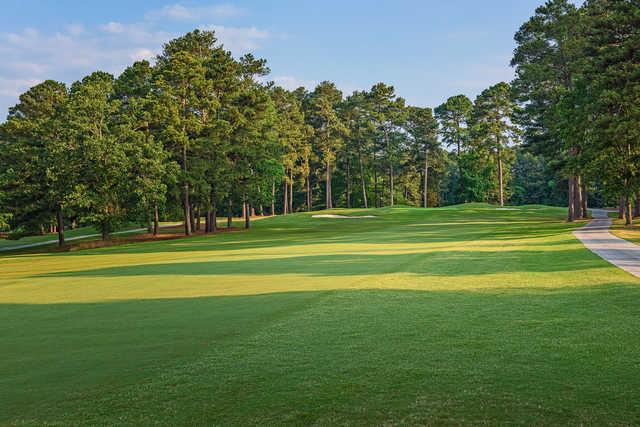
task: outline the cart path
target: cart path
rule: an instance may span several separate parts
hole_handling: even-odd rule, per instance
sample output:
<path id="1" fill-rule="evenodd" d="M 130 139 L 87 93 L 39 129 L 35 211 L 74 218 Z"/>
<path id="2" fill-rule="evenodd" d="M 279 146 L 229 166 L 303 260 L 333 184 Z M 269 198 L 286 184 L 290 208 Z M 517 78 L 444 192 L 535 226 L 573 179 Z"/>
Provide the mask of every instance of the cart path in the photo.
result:
<path id="1" fill-rule="evenodd" d="M 583 227 L 577 230 L 573 233 L 584 245 L 587 248 L 605 260 L 637 277 L 640 277 L 640 246 L 634 244 L 611 234 L 608 230 L 613 221 L 608 216 L 608 211 L 600 209 L 591 209 L 593 220 Z"/>
<path id="2" fill-rule="evenodd" d="M 4 252 L 25 249 L 56 244 L 59 243 L 57 239 L 50 240 L 15 246 L 0 248 L 0 252 Z M 97 237 L 101 237 L 101 234 L 96 233 L 90 234 L 65 238 L 65 242 L 89 238 Z M 138 229 L 133 229 L 115 232 L 111 233 L 111 235 L 118 235 L 142 232 L 147 230 L 147 228 L 136 228 Z M 160 226 L 160 228 L 173 227 L 173 225 L 167 225 L 165 226 Z"/>

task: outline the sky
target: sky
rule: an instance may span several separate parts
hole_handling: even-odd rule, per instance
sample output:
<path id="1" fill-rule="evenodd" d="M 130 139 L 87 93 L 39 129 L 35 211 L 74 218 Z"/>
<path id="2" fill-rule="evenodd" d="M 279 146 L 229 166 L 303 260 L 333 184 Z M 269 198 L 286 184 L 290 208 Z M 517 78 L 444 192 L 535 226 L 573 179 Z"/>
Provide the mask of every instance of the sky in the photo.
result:
<path id="1" fill-rule="evenodd" d="M 514 47 L 513 34 L 544 0 L 232 0 L 228 1 L 186 0 L 181 2 L 153 0 L 4 0 L 0 20 L 0 121 L 5 118 L 9 107 L 16 104 L 19 94 L 47 78 L 70 83 L 96 70 L 102 70 L 117 75 L 128 65 L 139 59 L 152 59 L 161 51 L 163 43 L 196 28 L 215 30 L 219 41 L 236 56 L 249 52 L 266 59 L 271 70 L 269 79 L 289 89 L 303 86 L 310 88 L 324 80 L 333 80 L 346 95 L 355 90 L 367 89 L 381 81 L 394 86 L 397 94 L 405 98 L 410 105 L 436 107 L 450 96 L 462 93 L 473 98 L 489 85 L 513 79 L 513 71 L 509 64 Z"/>

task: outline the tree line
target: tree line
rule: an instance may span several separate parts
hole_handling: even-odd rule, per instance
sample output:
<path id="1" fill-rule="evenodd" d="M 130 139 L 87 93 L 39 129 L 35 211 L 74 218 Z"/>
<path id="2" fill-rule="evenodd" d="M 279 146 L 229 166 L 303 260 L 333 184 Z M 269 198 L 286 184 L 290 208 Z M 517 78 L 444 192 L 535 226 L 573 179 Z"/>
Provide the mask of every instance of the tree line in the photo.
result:
<path id="1" fill-rule="evenodd" d="M 634 216 L 640 215 L 639 177 L 640 151 L 640 4 L 633 0 L 587 0 L 580 8 L 566 0 L 550 0 L 536 10 L 534 16 L 521 26 L 515 37 L 517 45 L 512 62 L 516 72 L 513 91 L 521 108 L 517 116 L 517 122 L 523 131 L 528 151 L 544 155 L 555 169 L 568 178 L 568 221 L 586 217 L 587 199 L 593 188 L 601 189 L 600 197 L 605 204 L 618 204 L 620 218 L 631 224 Z"/>
<path id="2" fill-rule="evenodd" d="M 125 223 L 145 223 L 156 234 L 161 218 L 183 219 L 186 236 L 196 231 L 215 232 L 221 215 L 230 227 L 233 216 L 243 215 L 247 229 L 253 215 L 270 215 L 337 207 L 432 206 L 468 202 L 568 204 L 570 220 L 586 216 L 587 193 L 595 204 L 608 204 L 614 197 L 629 222 L 633 216 L 631 202 L 640 187 L 637 174 L 638 156 L 638 6 L 627 0 L 592 0 L 577 8 L 566 0 L 549 0 L 518 30 L 513 60 L 517 78 L 510 84 L 501 82 L 486 89 L 472 101 L 464 95 L 453 96 L 434 109 L 411 106 L 384 82 L 346 96 L 332 82 L 324 81 L 312 89 L 286 90 L 267 80 L 267 62 L 249 54 L 236 59 L 217 41 L 214 32 L 196 30 L 167 43 L 153 64 L 142 60 L 131 65 L 118 77 L 97 71 L 68 87 L 50 79 L 24 92 L 0 128 L 0 224 L 21 234 L 56 229 L 63 245 L 65 225 L 92 224 L 106 237 Z"/>

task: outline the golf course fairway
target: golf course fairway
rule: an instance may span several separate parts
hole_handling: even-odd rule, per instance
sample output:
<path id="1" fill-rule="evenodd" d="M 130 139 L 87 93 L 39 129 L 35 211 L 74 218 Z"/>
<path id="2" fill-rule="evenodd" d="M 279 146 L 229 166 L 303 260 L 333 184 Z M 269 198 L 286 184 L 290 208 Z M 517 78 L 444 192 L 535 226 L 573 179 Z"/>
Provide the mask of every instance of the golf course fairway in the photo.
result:
<path id="1" fill-rule="evenodd" d="M 320 213 L 336 217 L 313 218 L 310 212 L 257 220 L 248 231 L 62 253 L 0 254 L 0 425 L 119 425 L 428 424 L 640 424 L 640 280 L 590 253 L 571 233 L 584 223 L 565 223 L 566 209 L 530 205 L 501 211 L 490 205 L 473 204 L 443 208 L 337 209 Z"/>

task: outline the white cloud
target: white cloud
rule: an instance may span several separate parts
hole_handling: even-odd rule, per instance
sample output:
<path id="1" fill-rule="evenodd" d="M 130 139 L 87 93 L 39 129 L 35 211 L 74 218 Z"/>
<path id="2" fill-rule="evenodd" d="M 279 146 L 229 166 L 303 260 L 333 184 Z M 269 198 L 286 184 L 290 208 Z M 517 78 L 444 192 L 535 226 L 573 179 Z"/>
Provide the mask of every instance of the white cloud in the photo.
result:
<path id="1" fill-rule="evenodd" d="M 245 10 L 230 4 L 224 4 L 190 7 L 177 3 L 178 4 L 168 5 L 158 10 L 152 11 L 146 14 L 146 19 L 151 20 L 168 19 L 182 21 L 202 21 L 217 20 L 244 15 Z"/>
<path id="2" fill-rule="evenodd" d="M 24 93 L 27 89 L 41 82 L 43 80 L 35 79 L 17 79 L 5 78 L 0 76 L 0 97 L 6 97 L 17 98 L 20 94 Z"/>
<path id="3" fill-rule="evenodd" d="M 304 87 L 308 90 L 312 90 L 319 83 L 316 81 L 307 81 L 301 80 L 293 76 L 282 75 L 279 75 L 268 78 L 270 77 L 265 78 L 265 81 L 273 81 L 275 84 L 288 90 L 294 90 L 300 87 Z"/>
<path id="4" fill-rule="evenodd" d="M 162 49 L 163 44 L 181 34 L 165 30 L 169 25 L 141 17 L 140 22 L 129 23 L 105 20 L 105 24 L 94 27 L 86 27 L 79 22 L 61 26 L 59 31 L 43 32 L 30 27 L 14 32 L 0 32 L 0 123 L 9 106 L 17 103 L 17 96 L 34 84 L 50 79 L 71 83 L 96 70 L 101 70 L 117 75 L 127 66 L 138 60 L 152 60 Z M 272 35 L 267 31 L 254 27 L 237 27 L 208 24 L 204 29 L 215 30 L 219 41 L 234 54 L 240 54 L 259 49 Z M 241 9 L 230 5 L 217 5 L 191 8 L 176 4 L 151 13 L 166 19 L 219 19 L 244 13 Z"/>
<path id="5" fill-rule="evenodd" d="M 130 55 L 130 58 L 134 61 L 148 60 L 149 61 L 153 59 L 157 54 L 157 52 L 155 52 L 149 49 L 145 48 L 142 48 L 137 50 Z"/>
<path id="6" fill-rule="evenodd" d="M 73 36 L 78 36 L 84 33 L 85 29 L 83 25 L 78 23 L 73 23 L 75 24 L 68 24 L 66 28 L 68 33 Z"/>
<path id="7" fill-rule="evenodd" d="M 115 34 L 120 34 L 124 31 L 124 27 L 121 23 L 112 21 L 108 23 L 101 26 L 99 28 L 105 32 Z"/>
<path id="8" fill-rule="evenodd" d="M 263 42 L 271 37 L 271 35 L 268 31 L 259 29 L 255 27 L 227 27 L 219 25 L 211 25 L 202 28 L 215 31 L 216 36 L 226 49 L 235 52 L 243 53 L 249 51 L 260 49 Z"/>

